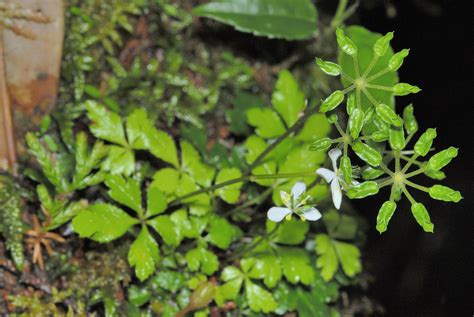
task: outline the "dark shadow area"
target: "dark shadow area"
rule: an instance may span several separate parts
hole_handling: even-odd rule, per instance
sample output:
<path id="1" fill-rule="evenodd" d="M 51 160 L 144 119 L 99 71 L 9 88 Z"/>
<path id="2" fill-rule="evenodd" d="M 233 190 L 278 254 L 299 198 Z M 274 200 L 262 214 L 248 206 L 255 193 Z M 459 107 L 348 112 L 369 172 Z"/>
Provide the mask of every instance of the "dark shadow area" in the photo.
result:
<path id="1" fill-rule="evenodd" d="M 441 183 L 462 192 L 464 199 L 460 204 L 445 203 L 432 200 L 424 193 L 416 193 L 415 198 L 426 205 L 435 226 L 435 234 L 424 234 L 411 215 L 409 203 L 405 200 L 400 203 L 386 233 L 380 236 L 373 225 L 369 231 L 368 247 L 365 251 L 370 272 L 376 275 L 376 280 L 371 289 L 372 296 L 380 301 L 386 308 L 388 316 L 470 316 L 473 312 L 472 284 L 473 280 L 472 246 L 473 208 L 471 197 L 473 187 L 472 166 L 473 115 L 472 106 L 472 47 L 471 2 L 464 1 L 396 1 L 397 15 L 392 19 L 387 19 L 385 7 L 377 6 L 369 10 L 360 8 L 360 24 L 379 33 L 395 30 L 394 49 L 411 48 L 410 54 L 401 70 L 400 81 L 418 85 L 424 90 L 417 95 L 411 95 L 405 99 L 397 99 L 398 110 L 413 101 L 421 131 L 431 127 L 438 127 L 438 136 L 434 144 L 438 150 L 453 146 L 460 148 L 460 154 L 451 165 L 444 169 L 448 177 Z M 384 200 L 381 195 L 375 199 L 358 202 L 357 207 L 373 223 L 377 209 Z M 432 180 L 426 179 L 426 185 L 435 184 Z"/>

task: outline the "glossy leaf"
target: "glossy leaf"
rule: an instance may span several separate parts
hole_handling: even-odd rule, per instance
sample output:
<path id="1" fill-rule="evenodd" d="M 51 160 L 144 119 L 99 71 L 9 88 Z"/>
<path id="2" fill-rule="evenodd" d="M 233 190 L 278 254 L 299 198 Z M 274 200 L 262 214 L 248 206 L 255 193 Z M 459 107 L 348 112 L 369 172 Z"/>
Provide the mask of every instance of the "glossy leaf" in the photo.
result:
<path id="1" fill-rule="evenodd" d="M 124 146 L 128 145 L 125 135 L 125 133 L 121 117 L 117 114 L 110 111 L 95 101 L 90 100 L 85 103 L 87 111 L 88 116 L 91 121 L 91 123 L 89 127 L 92 133 L 98 138 L 117 144 Z"/>
<path id="2" fill-rule="evenodd" d="M 390 59 L 388 63 L 388 68 L 391 70 L 389 71 L 396 72 L 402 65 L 405 57 L 406 58 L 407 57 L 409 53 L 409 49 L 404 49 L 394 54 L 393 55 Z"/>
<path id="3" fill-rule="evenodd" d="M 159 259 L 159 250 L 158 245 L 152 236 L 151 236 L 146 227 L 143 227 L 140 233 L 137 238 L 132 244 L 129 251 L 128 256 L 128 261 L 131 267 L 135 267 L 135 273 L 139 280 L 142 281 L 148 278 L 154 271 Z"/>
<path id="4" fill-rule="evenodd" d="M 73 219 L 72 224 L 73 230 L 78 233 L 80 237 L 86 237 L 99 242 L 109 242 L 118 238 L 124 234 L 130 227 L 138 222 L 138 220 L 129 216 L 125 211 L 113 205 L 104 203 L 97 203 L 86 207 L 88 208 L 83 210 Z"/>
<path id="5" fill-rule="evenodd" d="M 283 70 L 285 71 L 280 72 L 275 89 L 272 95 L 272 104 L 274 108 L 281 116 L 288 127 L 290 127 L 295 124 L 298 119 L 300 114 L 304 109 L 306 105 L 305 97 L 303 93 L 300 89 L 297 81 L 289 71 Z"/>
<path id="6" fill-rule="evenodd" d="M 349 117 L 349 119 L 348 124 L 351 137 L 354 139 L 358 138 L 363 126 L 364 120 L 364 113 L 361 109 L 357 108 L 352 111 L 352 112 Z"/>
<path id="7" fill-rule="evenodd" d="M 406 106 L 403 112 L 403 117 L 405 128 L 408 134 L 413 134 L 417 132 L 418 130 L 418 124 L 416 119 L 414 115 L 414 111 L 413 106 L 411 103 L 410 105 Z"/>
<path id="8" fill-rule="evenodd" d="M 342 91 L 336 90 L 323 101 L 320 107 L 320 112 L 325 113 L 334 109 L 340 104 L 341 104 L 344 99 L 344 94 Z"/>
<path id="9" fill-rule="evenodd" d="M 389 124 L 391 124 L 397 127 L 401 127 L 403 125 L 403 121 L 401 117 L 396 114 L 390 107 L 384 104 L 380 104 L 375 108 L 376 112 L 383 121 Z"/>
<path id="10" fill-rule="evenodd" d="M 389 143 L 391 148 L 395 150 L 402 150 L 405 146 L 405 133 L 403 129 L 404 128 L 396 128 L 392 127 L 389 131 Z"/>
<path id="11" fill-rule="evenodd" d="M 421 90 L 419 87 L 405 83 L 399 83 L 394 86 L 393 87 L 393 91 L 395 96 L 404 96 L 406 95 L 420 92 Z"/>
<path id="12" fill-rule="evenodd" d="M 357 54 L 358 49 L 356 45 L 352 40 L 351 38 L 347 36 L 341 28 L 337 28 L 336 31 L 336 36 L 337 42 L 341 50 L 348 55 L 353 56 Z"/>
<path id="13" fill-rule="evenodd" d="M 108 193 L 111 198 L 120 203 L 132 209 L 138 213 L 142 213 L 141 199 L 141 195 L 140 186 L 137 181 L 131 178 L 125 178 L 119 175 L 110 175 L 106 177 L 105 183 L 109 189 Z"/>
<path id="14" fill-rule="evenodd" d="M 256 35 L 289 39 L 291 40 L 308 38 L 316 31 L 317 15 L 316 9 L 310 0 L 296 0 L 289 3 L 276 0 L 221 0 L 208 3 L 197 7 L 193 12 L 200 16 L 211 18 L 224 23 L 232 25 L 238 30 L 245 32 L 250 32 Z"/>
<path id="15" fill-rule="evenodd" d="M 375 41 L 373 48 L 374 54 L 380 57 L 385 55 L 390 45 L 390 42 L 393 38 L 393 32 L 389 32 Z"/>

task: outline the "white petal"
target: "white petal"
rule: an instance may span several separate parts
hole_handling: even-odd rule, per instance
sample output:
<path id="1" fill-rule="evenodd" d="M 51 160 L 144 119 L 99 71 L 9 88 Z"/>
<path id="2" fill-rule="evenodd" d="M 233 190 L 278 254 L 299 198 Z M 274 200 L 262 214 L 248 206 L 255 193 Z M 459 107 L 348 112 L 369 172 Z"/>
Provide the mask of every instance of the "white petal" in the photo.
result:
<path id="1" fill-rule="evenodd" d="M 334 172 L 335 171 L 337 170 L 337 160 L 342 154 L 341 150 L 337 148 L 333 149 L 331 149 L 328 153 L 329 156 L 332 162 Z"/>
<path id="2" fill-rule="evenodd" d="M 306 210 L 302 212 L 302 213 L 306 220 L 310 221 L 314 221 L 318 220 L 322 217 L 321 213 L 315 208 L 313 207 L 311 208 Z"/>
<path id="3" fill-rule="evenodd" d="M 271 208 L 270 208 L 267 214 L 268 219 L 275 222 L 279 222 L 283 220 L 285 217 L 286 216 L 291 213 L 291 210 L 287 208 L 283 207 L 273 207 Z"/>
<path id="4" fill-rule="evenodd" d="M 336 209 L 339 209 L 341 205 L 342 201 L 342 195 L 341 188 L 339 182 L 337 178 L 335 178 L 331 183 L 331 189 L 333 202 Z"/>
<path id="5" fill-rule="evenodd" d="M 334 178 L 335 180 L 336 175 L 334 172 L 328 169 L 324 168 L 319 168 L 316 172 L 317 174 L 321 176 L 325 179 L 327 183 L 330 183 Z"/>
<path id="6" fill-rule="evenodd" d="M 303 182 L 298 182 L 293 185 L 291 192 L 295 203 L 296 202 L 297 202 L 302 194 L 306 191 L 306 184 Z"/>

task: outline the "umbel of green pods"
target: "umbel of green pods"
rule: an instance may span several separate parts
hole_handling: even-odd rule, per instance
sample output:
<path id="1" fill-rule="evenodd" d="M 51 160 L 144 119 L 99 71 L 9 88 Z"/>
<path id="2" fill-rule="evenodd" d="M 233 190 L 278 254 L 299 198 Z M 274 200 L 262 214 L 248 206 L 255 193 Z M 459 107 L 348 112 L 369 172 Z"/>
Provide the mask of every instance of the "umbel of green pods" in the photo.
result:
<path id="1" fill-rule="evenodd" d="M 350 199 L 358 199 L 377 194 L 381 188 L 388 186 L 391 188 L 389 200 L 382 205 L 377 216 L 376 229 L 381 233 L 386 232 L 388 224 L 396 209 L 397 203 L 404 194 L 410 202 L 412 215 L 425 232 L 433 232 L 434 226 L 424 205 L 413 198 L 410 191 L 415 189 L 428 193 L 431 198 L 447 202 L 458 202 L 463 198 L 459 192 L 448 187 L 437 184 L 427 188 L 414 182 L 412 177 L 423 174 L 438 181 L 446 177 L 441 169 L 451 162 L 458 154 L 458 148 L 450 147 L 433 155 L 427 160 L 422 159 L 433 151 L 432 145 L 437 133 L 435 128 L 427 129 L 414 144 L 411 149 L 406 149 L 418 131 L 418 124 L 414 114 L 413 104 L 406 106 L 401 116 L 397 114 L 395 107 L 386 104 L 374 97 L 369 90 L 385 92 L 391 98 L 420 92 L 419 87 L 405 83 L 397 83 L 392 86 L 384 86 L 373 82 L 386 74 L 395 72 L 402 66 L 404 58 L 408 57 L 409 49 L 404 49 L 388 58 L 393 31 L 381 36 L 372 45 L 372 59 L 365 69 L 360 68 L 358 55 L 360 51 L 355 42 L 338 27 L 336 34 L 340 52 L 352 58 L 355 78 L 346 73 L 344 67 L 336 63 L 317 58 L 316 63 L 325 74 L 332 76 L 341 76 L 346 87 L 342 90 L 335 91 L 322 102 L 320 109 L 335 126 L 339 134 L 338 138 L 325 138 L 317 140 L 312 144 L 311 149 L 317 151 L 325 151 L 334 146 L 343 150 L 339 168 L 335 165 L 335 178 L 330 176 L 326 170 L 320 174 L 329 182 L 337 181 Z M 345 123 L 339 120 L 336 112 L 344 101 L 346 102 Z M 352 163 L 349 155 L 350 149 L 365 165 L 360 167 Z M 333 197 L 337 196 L 338 186 L 331 186 Z M 378 64 L 379 71 L 373 72 L 374 66 Z M 362 96 L 366 97 L 368 104 L 363 103 Z M 385 65 L 379 65 L 382 60 L 387 61 Z M 356 178 L 362 178 L 364 182 L 358 182 Z"/>

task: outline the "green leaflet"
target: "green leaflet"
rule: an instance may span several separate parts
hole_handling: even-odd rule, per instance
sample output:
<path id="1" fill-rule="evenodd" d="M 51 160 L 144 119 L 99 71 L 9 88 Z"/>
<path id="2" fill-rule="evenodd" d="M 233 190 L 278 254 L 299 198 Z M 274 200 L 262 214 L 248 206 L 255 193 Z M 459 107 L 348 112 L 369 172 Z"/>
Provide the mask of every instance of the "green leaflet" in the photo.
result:
<path id="1" fill-rule="evenodd" d="M 210 243 L 224 250 L 228 248 L 232 242 L 242 236 L 242 231 L 236 226 L 231 224 L 224 218 L 213 216 L 209 222 L 207 232 L 208 230 L 208 234 L 206 238 Z"/>
<path id="2" fill-rule="evenodd" d="M 187 252 L 185 256 L 187 263 L 189 269 L 193 272 L 198 271 L 198 270 L 207 275 L 211 275 L 217 271 L 219 267 L 219 262 L 217 256 L 203 247 L 198 247 Z"/>
<path id="3" fill-rule="evenodd" d="M 285 128 L 277 113 L 275 113 L 272 109 L 268 108 L 252 108 L 246 111 L 248 123 L 252 126 L 256 127 L 256 132 L 260 137 L 265 138 L 274 138 L 279 136 L 285 132 Z"/>
<path id="4" fill-rule="evenodd" d="M 272 97 L 272 104 L 274 108 L 280 115 L 283 119 L 287 127 L 290 127 L 295 124 L 299 117 L 299 115 L 304 109 L 306 105 L 305 97 L 303 93 L 299 88 L 297 81 L 289 71 L 281 71 L 279 75 Z"/>
<path id="5" fill-rule="evenodd" d="M 158 245 L 154 239 L 150 234 L 145 225 L 141 231 L 136 240 L 132 244 L 129 251 L 128 256 L 128 260 L 131 266 L 135 268 L 135 272 L 140 281 L 142 281 L 149 277 L 154 271 L 159 259 L 159 250 Z"/>
<path id="6" fill-rule="evenodd" d="M 340 265 L 347 276 L 352 277 L 361 271 L 360 252 L 356 246 L 343 242 L 332 240 L 327 234 L 318 234 L 315 241 L 316 245 L 316 251 L 318 255 L 316 266 L 321 269 L 321 275 L 325 281 L 331 280 L 336 272 L 339 266 Z"/>
<path id="7" fill-rule="evenodd" d="M 215 193 L 227 203 L 234 204 L 238 202 L 240 195 L 240 189 L 243 183 L 234 183 L 236 184 L 229 185 L 216 190 Z M 215 184 L 223 183 L 230 180 L 238 178 L 242 176 L 242 174 L 240 170 L 236 168 L 223 168 L 217 175 L 215 182 Z"/>
<path id="8" fill-rule="evenodd" d="M 124 234 L 131 226 L 138 223 L 138 220 L 129 216 L 125 211 L 113 205 L 104 203 L 96 203 L 83 210 L 73 219 L 72 224 L 73 230 L 78 233 L 80 237 L 86 237 L 99 242 L 109 242 L 118 238 Z"/>
<path id="9" fill-rule="evenodd" d="M 274 0 L 221 0 L 208 3 L 197 7 L 192 11 L 197 15 L 214 19 L 221 22 L 234 26 L 237 30 L 251 33 L 262 36 L 282 38 L 292 40 L 308 38 L 316 31 L 317 15 L 317 11 L 311 1 L 307 0 L 295 0 L 290 3 Z"/>

